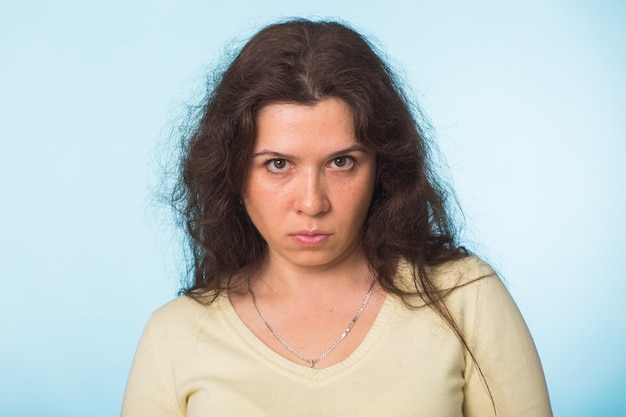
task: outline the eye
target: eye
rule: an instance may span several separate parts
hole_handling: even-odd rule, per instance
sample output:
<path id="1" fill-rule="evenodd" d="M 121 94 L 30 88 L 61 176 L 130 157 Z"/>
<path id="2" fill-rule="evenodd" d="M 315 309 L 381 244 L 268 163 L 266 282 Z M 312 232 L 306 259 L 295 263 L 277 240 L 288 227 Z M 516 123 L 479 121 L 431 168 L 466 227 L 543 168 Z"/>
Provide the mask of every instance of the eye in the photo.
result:
<path id="1" fill-rule="evenodd" d="M 333 169 L 345 170 L 349 169 L 353 166 L 355 161 L 352 157 L 346 156 L 340 156 L 333 159 L 332 160 L 330 164 Z"/>
<path id="2" fill-rule="evenodd" d="M 271 159 L 267 161 L 266 160 L 265 166 L 272 172 L 276 172 L 276 173 L 285 171 L 289 168 L 290 164 L 286 159 Z"/>

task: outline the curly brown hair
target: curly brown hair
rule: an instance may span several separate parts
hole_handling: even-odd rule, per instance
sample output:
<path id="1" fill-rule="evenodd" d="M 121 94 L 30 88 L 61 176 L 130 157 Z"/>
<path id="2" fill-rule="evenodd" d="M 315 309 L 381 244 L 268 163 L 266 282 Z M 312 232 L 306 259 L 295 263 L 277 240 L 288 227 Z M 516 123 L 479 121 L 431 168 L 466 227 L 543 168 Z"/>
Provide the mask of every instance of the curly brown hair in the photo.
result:
<path id="1" fill-rule="evenodd" d="M 191 276 L 180 292 L 202 302 L 213 302 L 222 292 L 241 288 L 246 276 L 242 271 L 252 272 L 264 258 L 266 243 L 250 220 L 242 202 L 249 161 L 256 137 L 258 112 L 268 103 L 293 103 L 311 105 L 328 98 L 339 98 L 351 108 L 357 141 L 376 155 L 376 174 L 374 195 L 363 228 L 363 245 L 365 256 L 379 283 L 386 291 L 400 296 L 409 307 L 418 307 L 411 301 L 416 295 L 445 320 L 475 363 L 495 408 L 489 387 L 480 368 L 445 303 L 445 298 L 454 288 L 440 289 L 429 275 L 430 268 L 468 256 L 468 251 L 459 244 L 451 210 L 452 195 L 439 176 L 433 158 L 433 146 L 426 133 L 426 124 L 417 106 L 406 97 L 399 81 L 373 45 L 357 32 L 340 22 L 297 19 L 266 26 L 248 41 L 225 70 L 209 83 L 209 91 L 194 126 L 184 137 L 179 179 L 175 187 L 172 201 L 186 230 L 192 261 L 189 269 Z M 402 258 L 413 266 L 414 288 L 410 289 L 395 280 L 398 263 Z"/>
<path id="2" fill-rule="evenodd" d="M 418 121 L 420 113 L 405 96 L 396 77 L 367 40 L 344 24 L 331 21 L 316 22 L 298 19 L 268 26 L 252 37 L 218 79 L 208 95 L 198 123 L 185 140 L 180 178 L 174 198 L 184 220 L 193 259 L 192 278 L 181 292 L 193 296 L 210 293 L 216 295 L 231 288 L 242 269 L 257 266 L 265 251 L 266 243 L 253 225 L 241 203 L 248 163 L 256 134 L 256 115 L 267 103 L 286 102 L 312 105 L 326 98 L 340 98 L 352 109 L 357 140 L 376 155 L 376 179 L 374 195 L 363 230 L 363 247 L 370 267 L 385 290 L 403 296 L 407 295 L 394 280 L 398 260 L 402 258 L 416 266 L 415 283 L 423 299 L 438 309 L 440 296 L 428 277 L 426 268 L 468 255 L 466 250 L 458 245 L 448 205 L 448 193 L 433 169 L 429 141 Z"/>

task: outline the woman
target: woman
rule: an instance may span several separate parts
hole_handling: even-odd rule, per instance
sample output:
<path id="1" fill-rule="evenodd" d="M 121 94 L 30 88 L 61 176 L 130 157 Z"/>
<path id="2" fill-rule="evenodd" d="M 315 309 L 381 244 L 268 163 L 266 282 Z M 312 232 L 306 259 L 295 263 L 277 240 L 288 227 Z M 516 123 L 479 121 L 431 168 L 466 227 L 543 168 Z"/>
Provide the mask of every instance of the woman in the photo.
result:
<path id="1" fill-rule="evenodd" d="M 446 194 L 429 164 L 427 142 L 391 72 L 362 37 L 340 23 L 296 20 L 265 27 L 246 44 L 210 93 L 199 122 L 186 144 L 176 200 L 180 205 L 193 252 L 193 278 L 180 296 L 153 314 L 142 336 L 129 378 L 122 411 L 123 417 L 140 416 L 551 416 L 543 372 L 532 340 L 515 304 L 493 271 L 458 245 L 446 206 Z"/>

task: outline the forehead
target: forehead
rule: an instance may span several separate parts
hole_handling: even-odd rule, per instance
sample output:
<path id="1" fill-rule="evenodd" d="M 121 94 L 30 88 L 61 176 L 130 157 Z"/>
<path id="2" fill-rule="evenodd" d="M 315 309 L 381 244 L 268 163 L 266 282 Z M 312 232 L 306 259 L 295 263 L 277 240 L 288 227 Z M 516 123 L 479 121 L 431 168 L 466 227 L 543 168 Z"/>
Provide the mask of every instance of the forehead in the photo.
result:
<path id="1" fill-rule="evenodd" d="M 318 147 L 322 145 L 340 147 L 353 145 L 357 143 L 354 131 L 353 115 L 351 109 L 344 101 L 334 98 L 328 98 L 311 105 L 295 103 L 272 103 L 265 106 L 259 111 L 257 118 L 257 133 L 255 143 L 255 150 L 266 147 Z"/>

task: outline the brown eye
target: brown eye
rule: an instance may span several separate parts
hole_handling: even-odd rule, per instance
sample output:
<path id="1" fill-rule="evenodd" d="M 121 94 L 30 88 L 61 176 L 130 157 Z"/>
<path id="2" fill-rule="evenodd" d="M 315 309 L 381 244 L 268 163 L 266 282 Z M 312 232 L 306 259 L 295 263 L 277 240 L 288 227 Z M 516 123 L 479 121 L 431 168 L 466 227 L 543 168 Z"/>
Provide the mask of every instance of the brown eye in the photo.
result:
<path id="1" fill-rule="evenodd" d="M 266 165 L 270 171 L 275 172 L 280 172 L 284 171 L 289 167 L 289 163 L 287 160 L 283 159 L 272 159 L 268 161 L 267 160 Z"/>
<path id="2" fill-rule="evenodd" d="M 350 157 L 344 156 L 340 156 L 342 157 L 337 157 L 333 159 L 331 163 L 331 167 L 335 169 L 348 169 L 352 167 L 354 163 L 354 159 Z"/>

